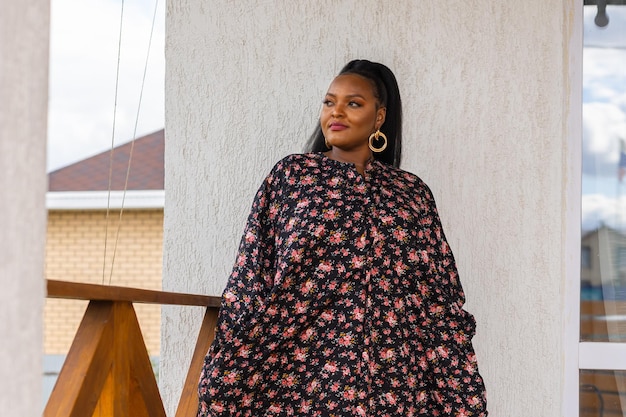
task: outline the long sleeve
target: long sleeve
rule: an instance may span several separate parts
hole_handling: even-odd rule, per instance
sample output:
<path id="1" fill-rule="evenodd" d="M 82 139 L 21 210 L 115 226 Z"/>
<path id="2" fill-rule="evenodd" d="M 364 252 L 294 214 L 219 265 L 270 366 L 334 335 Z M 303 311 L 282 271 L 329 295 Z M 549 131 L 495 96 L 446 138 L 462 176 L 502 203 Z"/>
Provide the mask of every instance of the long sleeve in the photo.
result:
<path id="1" fill-rule="evenodd" d="M 426 325 L 431 343 L 426 353 L 432 377 L 432 392 L 433 402 L 440 416 L 448 416 L 483 417 L 487 416 L 485 387 L 482 378 L 478 372 L 478 366 L 471 340 L 475 333 L 476 324 L 473 316 L 463 309 L 465 298 L 452 252 L 445 237 L 432 194 L 427 190 L 426 197 L 431 207 L 425 221 L 430 224 L 425 237 L 432 262 L 428 285 L 429 289 Z"/>
<path id="2" fill-rule="evenodd" d="M 234 266 L 222 295 L 222 302 L 218 320 L 218 337 L 227 342 L 232 341 L 235 332 L 247 323 L 253 314 L 260 309 L 272 286 L 275 257 L 275 222 L 276 212 L 274 203 L 280 190 L 277 185 L 280 181 L 280 173 L 281 169 L 278 164 L 265 179 L 255 196 L 239 246 Z"/>
<path id="3" fill-rule="evenodd" d="M 224 389 L 236 373 L 222 370 L 225 364 L 234 362 L 234 353 L 242 343 L 238 335 L 250 325 L 254 314 L 258 313 L 272 287 L 275 246 L 274 238 L 276 231 L 274 224 L 276 215 L 275 202 L 280 192 L 278 185 L 281 175 L 279 162 L 266 178 L 256 194 L 246 224 L 236 257 L 235 263 L 223 293 L 216 331 L 216 336 L 205 358 L 205 364 L 200 375 L 199 392 L 201 400 L 199 404 L 198 416 L 208 416 L 222 409 L 224 399 L 229 397 L 229 389 Z M 214 397 L 214 401 L 206 401 Z"/>

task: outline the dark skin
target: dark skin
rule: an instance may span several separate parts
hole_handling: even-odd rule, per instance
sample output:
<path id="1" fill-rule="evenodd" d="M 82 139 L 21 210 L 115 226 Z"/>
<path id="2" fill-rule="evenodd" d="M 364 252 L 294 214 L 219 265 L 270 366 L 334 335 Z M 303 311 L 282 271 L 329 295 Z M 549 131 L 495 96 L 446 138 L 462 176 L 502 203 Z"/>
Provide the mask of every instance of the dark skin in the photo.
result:
<path id="1" fill-rule="evenodd" d="M 373 84 L 367 79 L 355 74 L 344 74 L 336 77 L 330 85 L 325 97 L 320 117 L 321 128 L 327 143 L 332 148 L 324 154 L 331 159 L 354 164 L 359 173 L 363 174 L 367 163 L 374 157 L 368 145 L 369 136 L 381 127 L 385 120 L 386 108 L 381 106 L 374 94 Z"/>

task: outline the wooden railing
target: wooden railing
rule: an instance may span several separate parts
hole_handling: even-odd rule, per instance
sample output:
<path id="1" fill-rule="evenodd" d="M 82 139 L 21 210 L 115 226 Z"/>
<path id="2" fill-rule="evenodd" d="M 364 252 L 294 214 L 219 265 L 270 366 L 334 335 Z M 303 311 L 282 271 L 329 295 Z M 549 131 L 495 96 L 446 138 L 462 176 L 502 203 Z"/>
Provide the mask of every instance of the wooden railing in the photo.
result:
<path id="1" fill-rule="evenodd" d="M 45 409 L 43 417 L 165 417 L 165 411 L 133 305 L 139 303 L 196 306 L 206 307 L 206 311 L 196 344 L 175 417 L 196 417 L 198 404 L 197 385 L 204 357 L 214 337 L 214 332 L 220 301 L 218 297 L 185 294 L 49 280 L 47 284 L 49 298 L 89 300 L 89 304 Z M 581 415 L 595 415 L 599 412 L 620 412 L 619 391 L 616 387 L 617 376 L 609 372 L 584 372 L 581 376 Z M 613 328 L 609 333 L 608 322 L 604 317 L 608 314 L 626 317 L 626 302 L 584 301 L 581 305 L 581 335 L 583 340 L 608 341 L 608 334 L 626 334 L 626 318 L 610 323 Z"/>
<path id="2" fill-rule="evenodd" d="M 176 413 L 176 417 L 196 417 L 198 403 L 197 386 L 204 357 L 214 337 L 214 332 L 220 301 L 218 297 L 184 294 L 119 287 L 48 280 L 47 284 L 48 298 L 78 299 L 90 301 L 44 411 L 44 417 L 165 417 L 165 411 L 134 309 L 133 303 L 143 303 L 207 307 Z"/>

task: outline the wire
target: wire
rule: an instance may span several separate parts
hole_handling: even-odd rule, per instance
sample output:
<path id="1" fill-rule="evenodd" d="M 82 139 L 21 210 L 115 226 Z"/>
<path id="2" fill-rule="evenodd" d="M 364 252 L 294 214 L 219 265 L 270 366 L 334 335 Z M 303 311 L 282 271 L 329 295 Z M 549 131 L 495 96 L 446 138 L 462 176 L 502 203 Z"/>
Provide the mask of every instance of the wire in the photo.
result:
<path id="1" fill-rule="evenodd" d="M 158 0 L 156 0 L 155 5 L 152 22 L 143 74 L 142 82 L 140 90 L 139 99 L 136 116 L 133 134 L 133 138 L 131 142 L 124 187 L 122 196 L 122 200 L 120 210 L 113 254 L 109 279 L 109 285 L 110 285 L 113 273 L 113 269 L 121 227 L 123 211 L 124 211 L 124 205 L 128 184 L 134 147 L 136 138 L 138 122 L 140 113 L 144 88 L 150 53 L 158 7 Z M 110 192 L 110 185 L 109 187 L 109 194 Z"/>
<path id="2" fill-rule="evenodd" d="M 121 57 L 121 47 L 124 10 L 124 0 L 121 0 L 121 7 L 119 31 L 118 44 L 118 51 L 116 73 L 116 79 L 114 95 L 114 103 L 111 142 L 111 147 L 109 165 L 108 193 L 107 200 L 105 231 L 104 252 L 103 261 L 102 284 L 104 284 L 106 269 L 107 247 L 110 205 L 112 181 L 113 165 L 113 160 L 115 137 L 116 116 L 117 110 L 118 89 L 119 85 L 119 76 Z"/>
<path id="3" fill-rule="evenodd" d="M 152 41 L 158 8 L 158 0 L 156 0 L 155 4 L 143 73 L 135 122 L 133 136 L 131 143 L 121 204 L 116 231 L 115 238 L 111 260 L 108 285 L 111 284 L 113 274 L 123 215 L 126 193 L 127 191 L 134 148 L 145 83 Z M 121 55 L 122 36 L 124 5 L 124 0 L 121 0 L 121 6 L 120 27 L 118 45 L 118 56 L 116 74 L 115 94 L 111 148 L 109 166 L 109 178 L 106 217 L 102 284 L 104 284 L 106 274 L 107 258 L 107 250 L 109 226 L 111 192 L 112 185 L 115 127 L 116 122 L 117 104 Z"/>

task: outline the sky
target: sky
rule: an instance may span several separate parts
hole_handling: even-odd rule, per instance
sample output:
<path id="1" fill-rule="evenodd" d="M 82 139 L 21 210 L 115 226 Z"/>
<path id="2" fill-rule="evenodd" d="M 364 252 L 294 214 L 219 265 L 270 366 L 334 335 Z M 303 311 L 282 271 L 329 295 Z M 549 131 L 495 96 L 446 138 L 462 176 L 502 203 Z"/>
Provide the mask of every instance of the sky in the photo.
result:
<path id="1" fill-rule="evenodd" d="M 50 68 L 49 83 L 48 151 L 47 168 L 49 172 L 110 149 L 133 139 L 134 131 L 138 137 L 164 128 L 164 30 L 165 0 L 124 0 L 123 21 L 121 0 L 51 0 Z M 156 17 L 151 44 L 150 35 L 156 8 Z M 147 67 L 143 94 L 141 88 L 147 59 Z M 119 79 L 117 75 L 118 51 L 120 51 L 119 68 Z M 115 133 L 112 127 L 115 112 Z M 120 43 L 120 24 L 122 19 L 122 26 Z M 118 84 L 116 97 L 116 78 Z"/>
<path id="2" fill-rule="evenodd" d="M 622 184 L 618 180 L 618 164 L 620 152 L 620 141 L 626 141 L 626 6 L 606 6 L 610 24 L 604 28 L 599 28 L 593 22 L 597 8 L 593 6 L 586 6 L 584 15 L 585 19 L 583 61 L 583 101 L 582 220 L 582 230 L 590 230 L 604 224 L 617 228 L 626 230 L 626 178 Z"/>
<path id="3" fill-rule="evenodd" d="M 164 127 L 164 30 L 165 0 L 124 0 L 117 103 L 115 95 L 121 12 L 121 0 L 51 0 L 50 93 L 48 131 L 48 171 L 55 170 L 129 141 Z M 585 15 L 583 70 L 583 186 L 582 217 L 583 230 L 589 230 L 603 223 L 626 230 L 626 180 L 620 184 L 617 179 L 620 140 L 626 140 L 626 6 L 607 6 L 609 25 L 599 29 L 593 22 L 596 12 L 596 6 L 586 6 Z M 148 51 L 149 56 L 141 106 L 139 101 Z M 156 18 L 150 51 L 148 47 L 155 8 Z M 116 115 L 114 132 L 113 127 L 114 109 Z"/>

